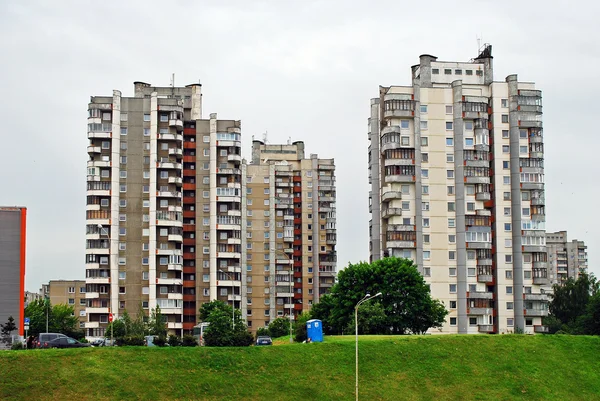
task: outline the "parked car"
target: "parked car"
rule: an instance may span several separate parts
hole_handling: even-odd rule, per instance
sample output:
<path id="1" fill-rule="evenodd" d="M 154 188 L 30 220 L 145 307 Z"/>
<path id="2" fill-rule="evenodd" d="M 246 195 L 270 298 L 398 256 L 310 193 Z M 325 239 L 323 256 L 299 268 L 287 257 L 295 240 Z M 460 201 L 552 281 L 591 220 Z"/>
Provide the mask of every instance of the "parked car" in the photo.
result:
<path id="1" fill-rule="evenodd" d="M 90 344 L 95 347 L 112 346 L 116 346 L 114 340 L 112 341 L 108 338 L 102 338 L 92 341 Z"/>
<path id="2" fill-rule="evenodd" d="M 87 347 L 91 347 L 92 345 L 88 343 L 82 343 L 72 338 L 64 336 L 66 337 L 60 337 L 48 342 L 48 348 L 74 348 Z"/>
<path id="3" fill-rule="evenodd" d="M 267 336 L 258 336 L 256 341 L 256 345 L 258 346 L 267 345 L 272 345 L 272 341 L 271 337 Z"/>
<path id="4" fill-rule="evenodd" d="M 59 333 L 40 333 L 37 339 L 36 346 L 36 348 L 48 348 L 48 343 L 58 338 L 67 338 L 67 336 L 63 334 Z"/>

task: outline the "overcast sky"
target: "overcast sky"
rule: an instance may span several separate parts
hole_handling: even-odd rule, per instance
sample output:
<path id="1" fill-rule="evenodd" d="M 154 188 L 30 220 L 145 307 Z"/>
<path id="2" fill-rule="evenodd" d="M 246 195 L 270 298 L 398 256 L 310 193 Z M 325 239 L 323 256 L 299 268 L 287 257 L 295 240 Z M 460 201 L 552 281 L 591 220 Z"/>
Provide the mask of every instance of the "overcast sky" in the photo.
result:
<path id="1" fill-rule="evenodd" d="M 533 81 L 543 90 L 547 213 L 547 230 L 569 230 L 569 237 L 587 241 L 591 269 L 600 272 L 596 264 L 600 233 L 598 212 L 594 205 L 600 200 L 597 178 L 599 174 L 597 112 L 599 86 L 595 69 L 600 63 L 597 23 L 600 7 L 598 2 L 586 2 L 585 9 L 570 2 L 536 1 L 480 1 L 461 8 L 454 2 L 431 0 L 426 2 L 272 1 L 16 1 L 0 0 L 0 46 L 1 108 L 0 205 L 20 205 L 28 207 L 27 290 L 37 291 L 42 283 L 52 279 L 84 279 L 87 104 L 91 95 L 111 95 L 113 89 L 120 89 L 124 96 L 133 96 L 133 81 L 139 80 L 158 86 L 168 86 L 173 72 L 178 87 L 200 81 L 203 86 L 203 117 L 215 111 L 223 119 L 242 119 L 243 152 L 248 159 L 252 134 L 260 137 L 267 130 L 269 143 L 285 142 L 289 138 L 305 141 L 307 154 L 317 153 L 324 158 L 335 158 L 337 179 L 338 267 L 368 258 L 367 122 L 370 98 L 378 96 L 378 85 L 410 85 L 410 68 L 424 52 L 443 60 L 466 61 L 477 55 L 477 36 L 493 45 L 495 80 L 502 81 L 508 74 L 517 73 L 521 81 Z"/>

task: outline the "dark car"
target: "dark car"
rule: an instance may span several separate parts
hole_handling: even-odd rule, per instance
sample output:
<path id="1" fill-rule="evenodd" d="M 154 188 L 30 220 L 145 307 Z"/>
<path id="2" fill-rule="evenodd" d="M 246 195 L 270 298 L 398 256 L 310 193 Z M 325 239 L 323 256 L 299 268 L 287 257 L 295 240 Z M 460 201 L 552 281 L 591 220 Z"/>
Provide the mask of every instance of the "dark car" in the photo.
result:
<path id="1" fill-rule="evenodd" d="M 256 344 L 257 346 L 268 345 L 272 345 L 272 341 L 271 337 L 267 336 L 259 336 L 258 338 L 257 336 Z"/>
<path id="2" fill-rule="evenodd" d="M 72 338 L 68 337 L 61 337 L 48 342 L 48 348 L 72 348 L 89 347 L 92 345 L 87 343 L 82 343 Z"/>
<path id="3" fill-rule="evenodd" d="M 40 333 L 35 342 L 34 346 L 38 348 L 49 348 L 49 344 L 50 342 L 59 338 L 67 338 L 67 336 L 63 334 L 59 333 Z"/>

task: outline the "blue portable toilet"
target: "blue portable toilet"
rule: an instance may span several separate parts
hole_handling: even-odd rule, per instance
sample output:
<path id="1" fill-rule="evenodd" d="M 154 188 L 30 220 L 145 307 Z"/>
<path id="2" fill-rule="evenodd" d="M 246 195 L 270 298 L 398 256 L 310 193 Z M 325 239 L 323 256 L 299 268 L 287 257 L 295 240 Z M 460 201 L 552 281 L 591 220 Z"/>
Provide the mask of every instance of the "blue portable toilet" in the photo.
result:
<path id="1" fill-rule="evenodd" d="M 306 325 L 307 329 L 307 338 L 312 342 L 323 342 L 323 335 L 322 324 L 321 320 L 317 319 L 312 319 L 307 321 Z"/>

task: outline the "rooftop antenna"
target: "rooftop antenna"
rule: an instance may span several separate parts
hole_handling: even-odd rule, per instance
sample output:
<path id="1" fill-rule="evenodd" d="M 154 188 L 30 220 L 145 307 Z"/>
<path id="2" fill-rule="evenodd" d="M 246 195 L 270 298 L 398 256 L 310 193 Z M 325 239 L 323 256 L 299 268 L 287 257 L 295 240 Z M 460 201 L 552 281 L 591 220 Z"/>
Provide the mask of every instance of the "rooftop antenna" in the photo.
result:
<path id="1" fill-rule="evenodd" d="M 288 141 L 287 142 L 288 145 L 291 145 L 291 137 L 292 136 L 288 137 Z"/>
<path id="2" fill-rule="evenodd" d="M 267 144 L 268 132 L 269 131 L 265 131 L 262 136 L 263 137 L 263 141 L 266 145 Z"/>
<path id="3" fill-rule="evenodd" d="M 172 73 L 171 82 L 171 87 L 174 88 L 175 86 L 175 75 L 176 74 Z"/>

